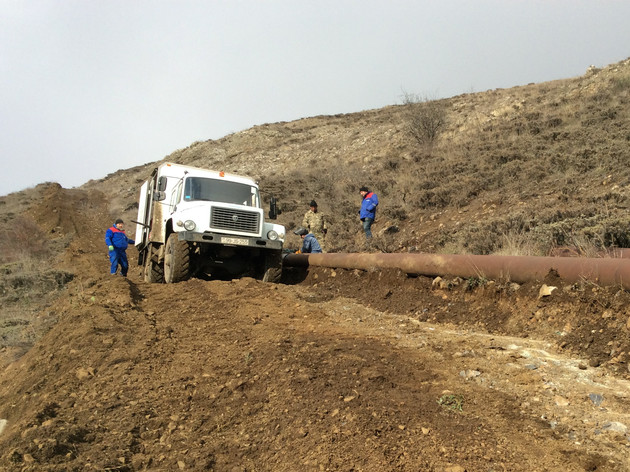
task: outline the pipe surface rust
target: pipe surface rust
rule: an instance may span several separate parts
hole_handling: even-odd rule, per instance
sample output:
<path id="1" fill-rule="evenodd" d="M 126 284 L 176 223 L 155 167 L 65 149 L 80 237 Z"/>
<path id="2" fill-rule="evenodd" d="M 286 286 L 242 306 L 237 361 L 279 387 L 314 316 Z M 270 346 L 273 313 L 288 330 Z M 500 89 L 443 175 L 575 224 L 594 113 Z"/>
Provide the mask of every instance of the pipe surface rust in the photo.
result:
<path id="1" fill-rule="evenodd" d="M 618 285 L 627 290 L 630 289 L 630 259 L 624 258 L 538 257 L 532 256 L 464 255 L 432 254 L 368 253 L 324 253 L 322 254 L 288 254 L 284 259 L 284 265 L 297 267 L 316 266 L 322 267 L 367 270 L 377 268 L 388 268 L 399 269 L 409 274 L 431 276 L 456 276 L 464 278 L 475 277 L 497 280 L 507 280 L 519 283 L 531 281 L 542 281 L 551 270 L 555 270 L 561 279 L 569 283 L 585 280 L 604 286 Z"/>

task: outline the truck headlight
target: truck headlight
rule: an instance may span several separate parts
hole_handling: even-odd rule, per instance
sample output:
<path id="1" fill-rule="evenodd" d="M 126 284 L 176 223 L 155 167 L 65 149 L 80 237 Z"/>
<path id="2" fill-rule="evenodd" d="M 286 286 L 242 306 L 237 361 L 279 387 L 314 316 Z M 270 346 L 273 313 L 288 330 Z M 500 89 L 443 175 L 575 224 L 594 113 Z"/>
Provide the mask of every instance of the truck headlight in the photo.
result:
<path id="1" fill-rule="evenodd" d="M 276 231 L 272 230 L 270 230 L 267 234 L 267 238 L 272 241 L 274 241 L 278 239 L 278 234 Z"/>
<path id="2" fill-rule="evenodd" d="M 194 221 L 192 220 L 186 220 L 184 223 L 184 228 L 189 231 L 193 231 L 196 227 L 196 225 Z"/>

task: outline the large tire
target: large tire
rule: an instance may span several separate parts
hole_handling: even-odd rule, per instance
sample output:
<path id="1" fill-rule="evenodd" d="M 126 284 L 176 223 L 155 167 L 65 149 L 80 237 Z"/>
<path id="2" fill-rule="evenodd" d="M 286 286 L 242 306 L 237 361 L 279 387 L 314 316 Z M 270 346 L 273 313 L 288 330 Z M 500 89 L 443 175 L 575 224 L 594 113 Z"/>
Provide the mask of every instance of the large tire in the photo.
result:
<path id="1" fill-rule="evenodd" d="M 164 283 L 164 269 L 163 265 L 157 262 L 157 255 L 155 255 L 156 249 L 153 245 L 149 245 L 145 258 L 144 271 L 144 278 L 145 282 L 150 283 Z"/>
<path id="2" fill-rule="evenodd" d="M 167 283 L 175 283 L 186 280 L 190 277 L 190 259 L 191 253 L 190 244 L 186 241 L 179 241 L 177 233 L 171 233 L 168 238 L 166 244 L 164 258 L 164 281 Z"/>
<path id="3" fill-rule="evenodd" d="M 263 282 L 279 283 L 281 281 L 282 273 L 282 255 L 281 251 L 271 251 L 265 255 L 265 262 L 264 271 L 262 279 Z"/>

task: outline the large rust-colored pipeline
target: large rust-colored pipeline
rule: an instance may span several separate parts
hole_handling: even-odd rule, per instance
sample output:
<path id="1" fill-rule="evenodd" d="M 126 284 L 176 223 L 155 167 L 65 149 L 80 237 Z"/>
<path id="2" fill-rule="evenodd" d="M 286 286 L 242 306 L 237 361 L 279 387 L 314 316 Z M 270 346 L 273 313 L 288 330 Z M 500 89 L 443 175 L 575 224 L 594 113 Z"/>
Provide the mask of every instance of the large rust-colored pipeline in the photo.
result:
<path id="1" fill-rule="evenodd" d="M 369 253 L 326 253 L 324 254 L 290 254 L 284 257 L 284 264 L 288 266 L 316 266 L 323 267 L 367 270 L 375 268 L 390 268 L 399 269 L 409 274 L 435 276 L 483 277 L 495 280 L 505 279 L 519 283 L 530 281 L 542 281 L 551 270 L 555 270 L 563 281 L 570 283 L 587 280 L 603 286 L 619 285 L 625 289 L 630 289 L 630 259 L 624 258 L 535 257 L 531 256 L 461 255 L 429 254 Z"/>

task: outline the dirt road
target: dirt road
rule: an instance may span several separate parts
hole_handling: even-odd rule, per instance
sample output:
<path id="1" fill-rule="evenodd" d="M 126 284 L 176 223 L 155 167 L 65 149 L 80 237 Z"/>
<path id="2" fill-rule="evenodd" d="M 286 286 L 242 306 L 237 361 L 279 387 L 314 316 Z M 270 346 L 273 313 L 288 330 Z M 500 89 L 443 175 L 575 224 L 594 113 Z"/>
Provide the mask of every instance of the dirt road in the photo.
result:
<path id="1" fill-rule="evenodd" d="M 233 281 L 191 281 L 171 286 L 148 285 L 135 278 L 97 277 L 78 287 L 54 308 L 62 313 L 60 322 L 33 350 L 3 373 L 0 395 L 3 400 L 1 416 L 9 421 L 0 438 L 3 452 L 0 464 L 6 470 L 233 470 L 584 471 L 620 471 L 630 469 L 629 440 L 623 426 L 630 424 L 628 381 L 561 353 L 549 342 L 529 338 L 502 336 L 451 324 L 420 321 L 418 311 L 441 312 L 457 305 L 458 291 L 432 290 L 430 279 L 409 279 L 401 274 L 317 270 L 295 285 L 271 285 L 248 279 Z M 378 305 L 394 298 L 401 287 L 415 303 L 414 309 L 401 313 L 402 300 L 386 309 Z"/>

